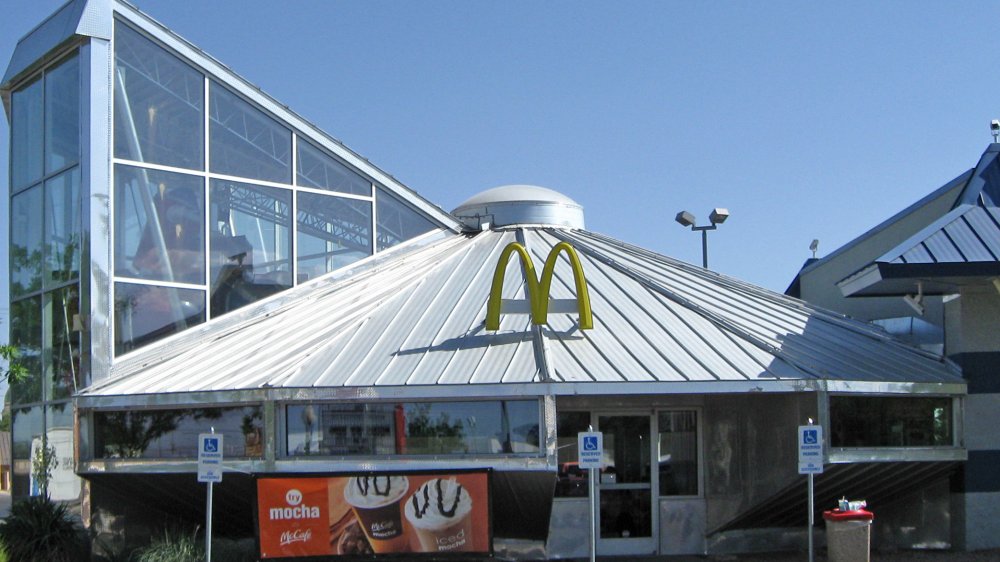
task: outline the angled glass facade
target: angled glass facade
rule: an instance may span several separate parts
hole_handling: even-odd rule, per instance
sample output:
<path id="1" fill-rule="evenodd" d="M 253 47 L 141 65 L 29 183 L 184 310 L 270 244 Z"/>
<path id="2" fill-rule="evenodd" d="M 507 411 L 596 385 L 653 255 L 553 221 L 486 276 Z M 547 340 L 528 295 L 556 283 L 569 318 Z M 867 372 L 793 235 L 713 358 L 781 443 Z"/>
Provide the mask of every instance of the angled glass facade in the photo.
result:
<path id="1" fill-rule="evenodd" d="M 118 20 L 115 24 L 113 86 L 114 175 L 113 218 L 114 353 L 120 355 L 352 263 L 439 226 L 373 180 L 302 135 L 291 126 L 130 25 Z M 25 112 L 38 111 L 27 102 Z M 35 204 L 27 198 L 20 205 Z"/>
<path id="2" fill-rule="evenodd" d="M 88 384 L 82 366 L 80 295 L 82 238 L 81 113 L 81 86 L 83 82 L 79 53 L 75 48 L 28 78 L 11 96 L 10 229 L 9 281 L 11 302 L 10 342 L 20 350 L 22 365 L 27 368 L 28 378 L 11 384 L 10 395 L 14 428 L 13 473 L 15 491 L 20 495 L 48 491 L 53 498 L 66 500 L 78 497 L 80 486 L 72 471 L 72 417 L 60 413 L 73 410 L 70 399 L 74 391 Z M 59 465 L 59 456 L 66 457 L 68 443 L 70 462 Z M 56 458 L 47 468 L 41 459 Z"/>

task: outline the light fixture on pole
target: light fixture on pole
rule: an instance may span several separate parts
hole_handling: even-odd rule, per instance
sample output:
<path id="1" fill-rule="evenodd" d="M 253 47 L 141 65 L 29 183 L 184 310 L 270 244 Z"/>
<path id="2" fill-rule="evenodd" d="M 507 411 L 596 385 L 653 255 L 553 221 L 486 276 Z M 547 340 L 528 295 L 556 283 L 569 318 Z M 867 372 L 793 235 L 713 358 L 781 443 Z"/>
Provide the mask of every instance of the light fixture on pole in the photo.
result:
<path id="1" fill-rule="evenodd" d="M 691 213 L 687 211 L 682 211 L 677 214 L 675 218 L 676 222 L 686 227 L 690 227 L 692 231 L 698 231 L 702 233 L 702 263 L 704 268 L 708 269 L 708 256 L 707 231 L 714 230 L 728 219 L 730 214 L 727 208 L 714 208 L 709 215 L 710 225 L 702 226 L 696 226 L 696 217 Z"/>

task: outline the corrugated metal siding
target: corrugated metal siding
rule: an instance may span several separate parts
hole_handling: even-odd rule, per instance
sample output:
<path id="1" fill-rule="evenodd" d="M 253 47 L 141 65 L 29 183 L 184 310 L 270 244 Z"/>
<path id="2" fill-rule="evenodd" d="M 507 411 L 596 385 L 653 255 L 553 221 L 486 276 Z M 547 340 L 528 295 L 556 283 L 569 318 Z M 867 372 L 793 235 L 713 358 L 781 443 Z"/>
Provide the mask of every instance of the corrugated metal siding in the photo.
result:
<path id="1" fill-rule="evenodd" d="M 618 383 L 791 380 L 840 380 L 962 383 L 955 366 L 895 341 L 879 329 L 810 306 L 796 300 L 596 234 L 575 230 L 527 228 L 452 237 L 352 277 L 293 289 L 285 303 L 265 314 L 178 343 L 175 357 L 159 348 L 146 359 L 133 358 L 118 378 L 83 393 L 91 396 L 265 388 L 403 387 L 413 385 L 457 385 L 537 382 Z M 522 239 L 535 261 L 537 274 L 553 245 L 566 240 L 577 249 L 586 275 L 594 316 L 594 330 L 578 330 L 576 314 L 549 313 L 548 324 L 536 332 L 526 314 L 503 314 L 499 332 L 486 332 L 484 322 L 493 271 L 505 245 Z M 575 298 L 572 270 L 561 257 L 552 284 L 552 298 Z M 524 274 L 516 258 L 511 260 L 504 278 L 504 298 L 525 298 Z"/>

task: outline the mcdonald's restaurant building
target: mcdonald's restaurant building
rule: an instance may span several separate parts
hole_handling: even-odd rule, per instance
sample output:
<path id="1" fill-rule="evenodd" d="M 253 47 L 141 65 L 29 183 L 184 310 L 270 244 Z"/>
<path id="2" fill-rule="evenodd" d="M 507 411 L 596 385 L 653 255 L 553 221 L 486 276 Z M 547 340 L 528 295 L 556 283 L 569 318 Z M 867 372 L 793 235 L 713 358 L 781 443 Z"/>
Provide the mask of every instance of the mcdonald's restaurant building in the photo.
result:
<path id="1" fill-rule="evenodd" d="M 816 510 L 830 507 L 838 497 L 866 498 L 876 513 L 875 543 L 900 547 L 947 547 L 952 543 L 950 478 L 965 458 L 961 422 L 966 385 L 954 363 L 894 340 L 878 328 L 585 229 L 583 209 L 564 194 L 533 186 L 506 186 L 476 194 L 450 213 L 438 208 L 132 5 L 116 0 L 72 0 L 20 40 L 0 86 L 10 130 L 10 334 L 32 376 L 12 388 L 14 497 L 43 493 L 71 505 L 96 535 L 138 544 L 168 524 L 204 524 L 206 485 L 199 482 L 199 434 L 213 432 L 221 438 L 222 481 L 214 484 L 215 535 L 254 540 L 262 558 L 396 552 L 472 552 L 519 559 L 585 557 L 588 545 L 588 474 L 578 466 L 577 434 L 590 428 L 603 432 L 603 466 L 594 482 L 599 554 L 685 554 L 800 548 L 805 544 L 808 498 L 797 464 L 797 427 L 811 419 L 824 428 L 824 472 L 816 477 Z"/>

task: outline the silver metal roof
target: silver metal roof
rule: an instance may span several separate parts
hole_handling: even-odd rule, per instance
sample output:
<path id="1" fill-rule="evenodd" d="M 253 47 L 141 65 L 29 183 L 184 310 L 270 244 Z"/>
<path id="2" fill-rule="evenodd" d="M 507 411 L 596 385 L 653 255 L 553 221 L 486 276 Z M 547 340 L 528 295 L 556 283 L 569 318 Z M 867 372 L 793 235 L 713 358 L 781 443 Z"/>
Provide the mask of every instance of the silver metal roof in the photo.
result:
<path id="1" fill-rule="evenodd" d="M 115 366 L 113 379 L 80 393 L 82 407 L 112 406 L 142 395 L 135 403 L 161 404 L 170 393 L 203 402 L 205 392 L 229 391 L 222 399 L 352 397 L 536 394 L 673 393 L 813 389 L 883 391 L 903 388 L 926 392 L 965 393 L 964 383 L 955 364 L 896 341 L 880 329 L 766 290 L 604 236 L 580 230 L 524 227 L 461 235 L 444 232 L 378 260 L 371 258 L 348 275 L 330 275 L 262 302 L 239 316 L 224 317 L 133 355 Z M 484 322 L 494 268 L 504 247 L 515 240 L 524 244 L 539 269 L 554 245 L 565 240 L 576 247 L 588 282 L 595 328 L 580 331 L 575 314 L 549 313 L 547 325 L 533 329 L 528 315 L 504 314 L 498 332 L 485 331 Z M 573 275 L 568 261 L 560 257 L 552 284 L 552 299 L 574 298 Z M 505 272 L 503 298 L 525 299 L 523 272 L 514 259 Z"/>
<path id="2" fill-rule="evenodd" d="M 583 207 L 567 196 L 551 189 L 530 185 L 508 185 L 489 189 L 468 199 L 453 210 L 452 214 L 461 219 L 466 225 L 477 229 L 487 223 L 493 226 L 504 226 L 522 224 L 548 225 L 581 229 L 585 227 Z"/>

